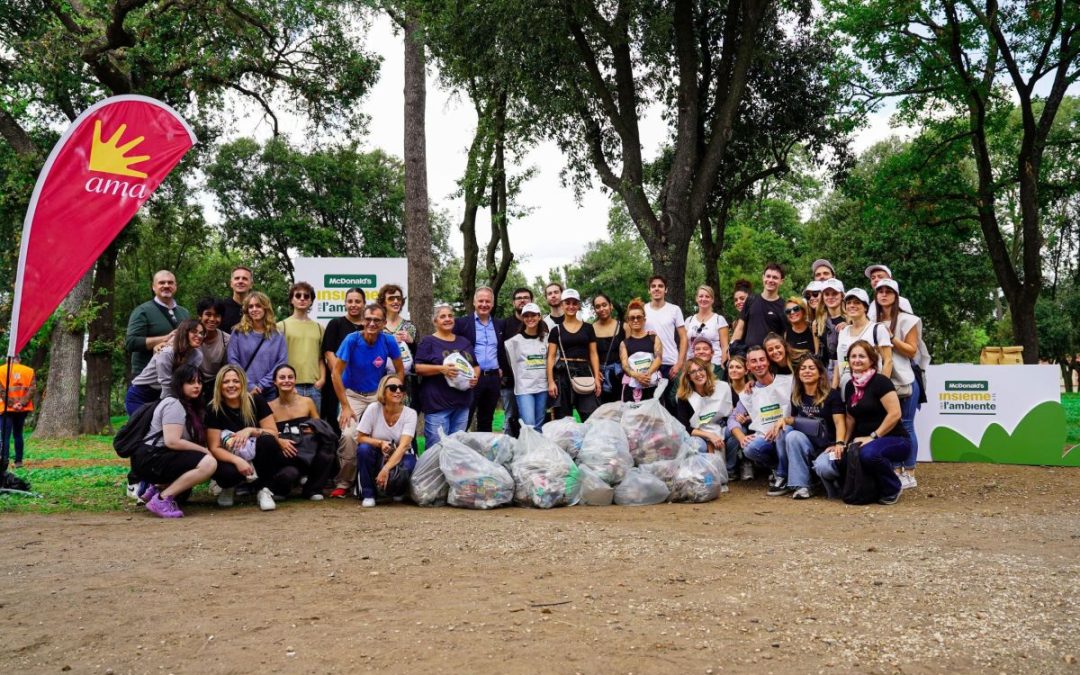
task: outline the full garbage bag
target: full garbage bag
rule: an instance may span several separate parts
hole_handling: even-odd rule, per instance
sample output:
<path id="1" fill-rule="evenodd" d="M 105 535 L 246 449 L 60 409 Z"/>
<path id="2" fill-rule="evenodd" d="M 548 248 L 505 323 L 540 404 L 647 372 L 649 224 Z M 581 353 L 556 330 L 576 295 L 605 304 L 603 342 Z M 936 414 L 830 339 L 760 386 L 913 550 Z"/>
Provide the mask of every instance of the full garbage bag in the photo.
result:
<path id="1" fill-rule="evenodd" d="M 574 505 L 580 500 L 581 486 L 581 472 L 571 457 L 550 439 L 528 427 L 523 427 L 518 440 L 518 448 L 513 462 L 510 467 L 515 486 L 514 499 L 518 504 L 543 508 Z"/>
<path id="2" fill-rule="evenodd" d="M 620 422 L 624 412 L 623 402 L 617 401 L 603 404 L 596 409 L 585 423 L 587 426 L 594 422 L 605 420 Z"/>
<path id="3" fill-rule="evenodd" d="M 726 468 L 722 469 L 723 465 L 709 459 L 709 455 L 700 453 L 677 462 L 677 468 L 672 483 L 670 500 L 674 502 L 687 502 L 700 503 L 714 500 L 719 496 L 722 486 L 727 481 Z"/>
<path id="4" fill-rule="evenodd" d="M 655 476 L 639 467 L 635 467 L 629 471 L 623 481 L 615 489 L 614 504 L 635 506 L 659 504 L 663 502 L 669 497 L 669 491 L 663 481 Z"/>
<path id="5" fill-rule="evenodd" d="M 440 467 L 441 443 L 435 443 L 419 456 L 410 479 L 410 499 L 420 506 L 441 506 L 446 504 L 449 489 L 449 485 Z"/>
<path id="6" fill-rule="evenodd" d="M 621 424 L 629 442 L 629 450 L 636 463 L 640 465 L 661 460 L 675 459 L 679 454 L 681 446 L 688 441 L 688 436 L 682 424 L 663 408 L 659 400 L 654 398 L 635 406 L 625 406 Z"/>
<path id="7" fill-rule="evenodd" d="M 507 469 L 485 458 L 479 453 L 453 437 L 447 437 L 441 443 L 439 463 L 449 487 L 447 503 L 453 506 L 475 509 L 489 509 L 510 503 L 514 493 L 514 481 Z"/>
<path id="8" fill-rule="evenodd" d="M 579 465 L 582 486 L 580 504 L 595 506 L 607 506 L 613 504 L 615 489 L 601 478 L 595 471 L 584 465 Z"/>
<path id="9" fill-rule="evenodd" d="M 576 457 L 580 448 L 585 429 L 584 425 L 570 417 L 566 417 L 543 424 L 541 429 L 543 435 L 553 441 L 572 458 Z"/>
<path id="10" fill-rule="evenodd" d="M 591 417 L 586 426 L 581 448 L 576 459 L 579 465 L 589 467 L 602 479 L 610 485 L 615 485 L 625 477 L 627 471 L 633 467 L 633 459 L 630 454 L 627 437 L 620 424 L 611 420 L 592 421 Z"/>
<path id="11" fill-rule="evenodd" d="M 478 452 L 487 459 L 506 467 L 510 465 L 514 458 L 514 453 L 517 440 L 506 434 L 497 434 L 489 432 L 470 432 L 460 431 L 451 436 Z"/>

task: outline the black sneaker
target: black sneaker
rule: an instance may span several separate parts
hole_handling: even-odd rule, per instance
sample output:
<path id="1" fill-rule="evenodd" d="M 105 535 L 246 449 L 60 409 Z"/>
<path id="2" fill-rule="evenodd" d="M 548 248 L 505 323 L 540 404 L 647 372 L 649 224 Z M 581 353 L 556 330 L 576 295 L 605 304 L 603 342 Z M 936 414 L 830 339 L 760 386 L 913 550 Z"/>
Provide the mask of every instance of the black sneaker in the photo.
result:
<path id="1" fill-rule="evenodd" d="M 790 493 L 793 490 L 787 486 L 785 478 L 777 477 L 771 483 L 767 491 L 767 496 L 782 496 Z"/>
<path id="2" fill-rule="evenodd" d="M 880 498 L 878 501 L 879 504 L 884 505 L 893 505 L 897 503 L 900 497 L 901 493 L 899 492 L 894 495 Z"/>

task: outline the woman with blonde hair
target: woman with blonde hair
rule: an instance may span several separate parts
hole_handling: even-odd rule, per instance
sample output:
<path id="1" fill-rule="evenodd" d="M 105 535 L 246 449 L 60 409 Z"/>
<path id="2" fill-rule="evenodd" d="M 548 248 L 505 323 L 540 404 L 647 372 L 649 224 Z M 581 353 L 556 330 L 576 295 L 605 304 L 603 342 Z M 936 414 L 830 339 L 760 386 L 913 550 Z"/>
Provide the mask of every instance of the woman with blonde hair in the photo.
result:
<path id="1" fill-rule="evenodd" d="M 358 482 L 363 508 L 375 507 L 375 498 L 379 492 L 388 497 L 403 497 L 408 490 L 409 482 L 416 460 L 411 444 L 416 432 L 417 412 L 404 404 L 406 386 L 397 373 L 385 375 L 381 380 L 376 393 L 376 402 L 366 408 L 357 427 L 357 454 Z"/>
<path id="2" fill-rule="evenodd" d="M 812 327 L 818 346 L 818 357 L 825 366 L 830 382 L 833 382 L 833 374 L 837 361 L 837 348 L 839 333 L 846 325 L 848 319 L 843 310 L 844 284 L 837 279 L 832 278 L 821 281 L 821 301 L 818 306 L 813 322 Z"/>
<path id="3" fill-rule="evenodd" d="M 700 452 L 720 452 L 724 447 L 726 436 L 726 421 L 733 408 L 731 388 L 727 383 L 716 379 L 712 371 L 712 363 L 696 357 L 691 359 L 678 383 L 676 417 L 684 426 L 698 447 Z M 729 468 L 734 471 L 734 462 Z"/>
<path id="4" fill-rule="evenodd" d="M 785 316 L 787 320 L 787 326 L 785 330 L 785 338 L 789 346 L 804 352 L 817 353 L 817 342 L 810 324 L 811 316 L 806 303 L 802 298 L 792 295 L 785 303 Z"/>
<path id="5" fill-rule="evenodd" d="M 263 293 L 255 291 L 249 294 L 243 305 L 243 314 L 239 323 L 233 330 L 228 347 L 228 363 L 240 366 L 244 371 L 252 394 L 260 394 L 267 400 L 276 397 L 276 391 L 273 387 L 273 374 L 276 368 L 287 362 L 287 346 L 283 335 L 278 331 L 272 306 L 268 297 Z"/>
<path id="6" fill-rule="evenodd" d="M 714 312 L 715 294 L 714 290 L 708 285 L 701 285 L 696 289 L 695 302 L 699 310 L 685 321 L 688 339 L 692 344 L 698 338 L 708 339 L 713 349 L 712 364 L 716 366 L 724 366 L 729 356 L 729 324 L 723 316 Z"/>

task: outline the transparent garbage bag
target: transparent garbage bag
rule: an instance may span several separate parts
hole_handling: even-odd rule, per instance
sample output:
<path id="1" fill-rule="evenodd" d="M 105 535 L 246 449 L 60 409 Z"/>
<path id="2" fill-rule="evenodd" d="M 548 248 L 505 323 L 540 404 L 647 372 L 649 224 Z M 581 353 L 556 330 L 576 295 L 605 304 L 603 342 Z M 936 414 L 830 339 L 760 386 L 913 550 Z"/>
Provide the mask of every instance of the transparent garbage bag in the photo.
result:
<path id="1" fill-rule="evenodd" d="M 514 500 L 520 505 L 548 508 L 578 504 L 581 492 L 581 471 L 572 458 L 550 439 L 530 428 L 523 427 L 519 436 L 516 455 L 510 467 L 515 486 Z"/>
<path id="2" fill-rule="evenodd" d="M 593 421 L 591 417 L 586 425 L 585 434 L 576 460 L 579 465 L 589 467 L 603 480 L 610 485 L 615 485 L 625 477 L 627 471 L 633 467 L 633 459 L 630 454 L 628 440 L 620 424 L 612 420 Z"/>
<path id="3" fill-rule="evenodd" d="M 545 423 L 541 428 L 543 436 L 553 441 L 572 458 L 576 457 L 580 448 L 585 429 L 584 425 L 570 417 L 560 419 Z"/>
<path id="4" fill-rule="evenodd" d="M 581 495 L 580 504 L 594 506 L 607 506 L 613 503 L 615 488 L 607 483 L 594 471 L 587 466 L 580 464 L 581 480 Z"/>
<path id="5" fill-rule="evenodd" d="M 449 485 L 440 467 L 441 443 L 435 443 L 419 456 L 410 479 L 410 497 L 412 501 L 421 506 L 441 506 L 446 504 L 449 489 Z"/>
<path id="6" fill-rule="evenodd" d="M 663 481 L 647 471 L 637 467 L 630 470 L 622 482 L 615 488 L 614 503 L 620 505 L 637 506 L 658 504 L 666 501 L 669 495 L 669 491 Z"/>
<path id="7" fill-rule="evenodd" d="M 447 501 L 451 506 L 474 509 L 489 509 L 510 503 L 513 499 L 514 489 L 513 479 L 506 468 L 487 459 L 479 453 L 453 437 L 447 437 L 441 443 L 439 464 L 449 486 Z"/>
<path id="8" fill-rule="evenodd" d="M 688 436 L 682 424 L 663 408 L 659 400 L 654 398 L 635 406 L 625 406 L 621 425 L 627 436 L 630 452 L 636 464 L 640 465 L 661 460 L 675 459 L 679 454 L 682 445 L 689 442 Z"/>
<path id="9" fill-rule="evenodd" d="M 451 436 L 467 446 L 475 450 L 487 459 L 508 468 L 513 460 L 517 440 L 506 434 L 499 434 L 488 432 L 471 432 L 459 431 Z"/>
<path id="10" fill-rule="evenodd" d="M 726 481 L 726 468 L 722 469 L 722 463 L 719 465 L 706 454 L 698 453 L 693 456 L 677 461 L 677 468 L 672 483 L 670 500 L 674 502 L 685 502 L 700 503 L 715 500 L 719 496 L 722 486 Z"/>

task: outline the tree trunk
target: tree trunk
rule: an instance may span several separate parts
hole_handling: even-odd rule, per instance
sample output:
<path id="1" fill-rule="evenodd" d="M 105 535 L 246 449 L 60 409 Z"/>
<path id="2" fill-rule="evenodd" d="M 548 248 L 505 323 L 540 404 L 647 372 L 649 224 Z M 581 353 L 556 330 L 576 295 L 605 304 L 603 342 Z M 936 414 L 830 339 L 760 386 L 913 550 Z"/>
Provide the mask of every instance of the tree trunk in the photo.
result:
<path id="1" fill-rule="evenodd" d="M 113 379 L 112 358 L 115 347 L 114 313 L 116 264 L 119 248 L 115 239 L 97 261 L 92 297 L 95 302 L 101 304 L 99 313 L 89 325 L 88 347 L 85 355 L 86 371 L 85 403 L 79 431 L 84 434 L 111 434 L 110 407 Z"/>
<path id="2" fill-rule="evenodd" d="M 675 214 L 671 211 L 665 211 L 660 220 L 665 227 L 660 228 L 660 236 L 649 236 L 643 235 L 652 260 L 653 273 L 662 275 L 667 281 L 667 301 L 680 307 L 684 307 L 686 303 L 686 269 L 690 241 L 695 227 L 688 218 L 688 204 L 685 204 L 684 213 Z M 643 228 L 639 225 L 639 232 Z"/>
<path id="3" fill-rule="evenodd" d="M 426 57 L 418 22 L 414 15 L 406 20 L 404 36 L 404 135 L 406 255 L 408 259 L 410 315 L 421 336 L 433 333 L 432 309 L 434 304 L 434 282 L 426 168 Z"/>
<path id="4" fill-rule="evenodd" d="M 702 217 L 700 223 L 702 256 L 705 275 L 705 284 L 711 287 L 715 293 L 714 304 L 714 311 L 723 315 L 724 307 L 724 296 L 720 291 L 718 264 L 719 257 L 723 250 L 727 223 L 730 211 L 728 199 L 723 199 L 716 218 L 716 226 L 714 234 L 712 223 L 707 215 Z"/>
<path id="5" fill-rule="evenodd" d="M 82 356 L 85 326 L 75 318 L 90 298 L 93 281 L 93 270 L 87 272 L 61 304 L 61 320 L 55 324 L 50 347 L 50 361 L 45 395 L 34 432 L 34 438 L 51 438 L 74 437 L 79 433 L 79 410 Z"/>
<path id="6" fill-rule="evenodd" d="M 1061 372 L 1065 393 L 1073 393 L 1072 372 L 1069 361 L 1066 359 L 1058 362 L 1059 368 Z"/>
<path id="7" fill-rule="evenodd" d="M 495 109 L 494 122 L 494 139 L 495 149 L 492 167 L 490 211 L 491 217 L 491 235 L 486 252 L 486 264 L 489 284 L 492 288 L 496 301 L 507 277 L 514 258 L 510 245 L 509 236 L 507 181 L 505 166 L 506 112 L 507 96 L 504 90 L 498 96 Z M 493 309 L 498 315 L 499 309 L 497 303 Z M 497 262 L 496 257 L 497 250 L 500 254 Z"/>
<path id="8" fill-rule="evenodd" d="M 1038 364 L 1038 338 L 1035 311 L 1035 301 L 1010 303 L 1012 331 L 1015 344 L 1023 347 L 1023 363 L 1028 364 Z"/>

